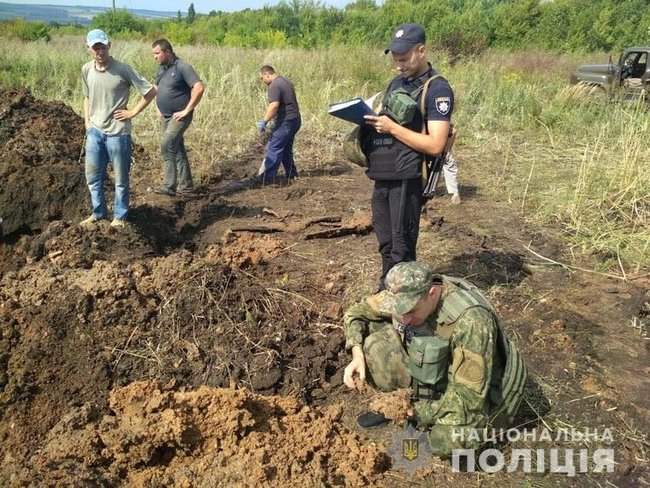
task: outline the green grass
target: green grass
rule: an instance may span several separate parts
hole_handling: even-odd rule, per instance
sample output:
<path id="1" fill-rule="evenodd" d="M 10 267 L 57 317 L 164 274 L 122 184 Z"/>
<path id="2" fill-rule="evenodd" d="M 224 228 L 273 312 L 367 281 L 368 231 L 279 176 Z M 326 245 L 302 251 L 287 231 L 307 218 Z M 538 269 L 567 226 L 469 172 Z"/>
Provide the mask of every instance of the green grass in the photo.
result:
<path id="1" fill-rule="evenodd" d="M 586 62 L 604 62 L 608 55 L 570 56 L 533 51 L 507 52 L 490 51 L 479 58 L 450 65 L 445 58 L 432 53 L 431 60 L 453 84 L 458 102 L 454 118 L 460 130 L 457 151 L 461 156 L 461 172 L 479 180 L 481 188 L 519 208 L 528 218 L 560 225 L 573 251 L 599 254 L 605 265 L 620 269 L 619 258 L 627 274 L 641 273 L 650 263 L 650 173 L 646 165 L 650 161 L 648 107 L 642 104 L 627 103 L 609 104 L 572 96 L 567 87 L 568 75 L 576 65 Z M 219 48 L 206 46 L 186 46 L 178 49 L 180 56 L 192 63 L 208 87 L 187 137 L 195 173 L 201 179 L 235 154 L 242 153 L 256 137 L 254 124 L 265 108 L 265 90 L 258 80 L 258 67 L 270 63 L 295 82 L 303 116 L 303 128 L 297 142 L 297 158 L 321 166 L 340 157 L 340 141 L 349 126 L 325 114 L 328 103 L 358 95 L 367 96 L 383 89 L 390 76 L 390 60 L 377 49 L 335 47 L 325 50 Z M 82 102 L 79 75 L 81 65 L 89 59 L 81 38 L 63 37 L 48 43 L 29 43 L 4 39 L 0 59 L 0 86 L 29 87 L 38 98 L 63 100 L 80 113 Z M 157 69 L 147 44 L 135 41 L 116 41 L 112 54 L 117 58 L 131 64 L 150 80 Z M 133 122 L 136 141 L 157 155 L 158 125 L 155 110 L 149 108 Z"/>
<path id="2" fill-rule="evenodd" d="M 649 264 L 650 175 L 646 167 L 650 154 L 649 139 L 648 106 L 642 102 L 604 103 L 598 100 L 572 96 L 566 85 L 568 70 L 563 65 L 565 60 L 537 54 L 538 64 L 524 70 L 515 63 L 508 63 L 508 58 L 523 56 L 493 53 L 479 61 L 494 70 L 475 71 L 466 89 L 471 93 L 476 109 L 470 111 L 461 109 L 459 126 L 470 128 L 471 133 L 463 139 L 465 159 L 499 161 L 495 172 L 487 172 L 486 179 L 493 182 L 493 190 L 518 206 L 532 218 L 560 223 L 574 250 L 595 252 L 620 272 L 621 265 L 627 274 L 638 273 Z"/>

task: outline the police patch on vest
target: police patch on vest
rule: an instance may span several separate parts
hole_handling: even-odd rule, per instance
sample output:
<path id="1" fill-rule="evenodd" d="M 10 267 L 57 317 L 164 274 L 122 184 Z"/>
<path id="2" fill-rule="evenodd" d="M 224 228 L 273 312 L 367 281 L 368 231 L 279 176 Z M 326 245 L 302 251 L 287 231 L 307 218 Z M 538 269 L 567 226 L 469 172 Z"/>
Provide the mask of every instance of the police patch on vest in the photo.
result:
<path id="1" fill-rule="evenodd" d="M 376 147 L 390 146 L 394 143 L 394 139 L 390 136 L 386 137 L 377 137 L 373 138 L 372 143 L 373 146 Z"/>
<path id="2" fill-rule="evenodd" d="M 436 110 L 442 115 L 446 115 L 449 113 L 451 106 L 451 102 L 450 97 L 437 97 L 439 98 L 435 98 L 435 102 Z"/>

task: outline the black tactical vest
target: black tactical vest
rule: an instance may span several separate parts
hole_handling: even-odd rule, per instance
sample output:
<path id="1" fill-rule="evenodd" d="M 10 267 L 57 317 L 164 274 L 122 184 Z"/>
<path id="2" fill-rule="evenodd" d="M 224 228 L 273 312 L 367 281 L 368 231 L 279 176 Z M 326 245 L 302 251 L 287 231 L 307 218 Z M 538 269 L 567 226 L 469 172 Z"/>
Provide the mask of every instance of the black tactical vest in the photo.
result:
<path id="1" fill-rule="evenodd" d="M 377 133 L 372 127 L 365 126 L 361 135 L 362 149 L 368 160 L 368 166 L 366 173 L 369 178 L 375 180 L 401 180 L 417 178 L 421 177 L 423 154 L 412 149 L 408 146 L 390 135 Z M 406 87 L 403 79 L 399 76 L 392 80 L 386 90 L 385 96 L 389 93 L 399 88 L 404 88 L 415 93 L 430 77 L 436 74 L 432 67 Z M 419 133 L 422 128 L 423 116 L 418 109 L 413 120 L 404 127 Z M 419 105 L 420 97 L 425 95 L 420 92 L 414 99 Z"/>

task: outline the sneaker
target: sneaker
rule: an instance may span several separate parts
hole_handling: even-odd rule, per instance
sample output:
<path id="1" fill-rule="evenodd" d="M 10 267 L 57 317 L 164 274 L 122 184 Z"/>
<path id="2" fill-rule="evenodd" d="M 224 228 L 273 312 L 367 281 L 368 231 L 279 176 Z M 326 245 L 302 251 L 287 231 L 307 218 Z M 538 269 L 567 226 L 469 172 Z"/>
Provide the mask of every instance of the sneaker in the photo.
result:
<path id="1" fill-rule="evenodd" d="M 461 203 L 461 199 L 459 193 L 453 193 L 451 197 L 451 203 L 454 205 L 458 205 Z"/>
<path id="2" fill-rule="evenodd" d="M 79 223 L 80 226 L 87 226 L 92 225 L 103 219 L 94 216 L 96 215 L 91 215 Z"/>
<path id="3" fill-rule="evenodd" d="M 153 189 L 153 193 L 161 195 L 171 196 L 175 196 L 176 192 L 165 187 L 160 187 Z"/>
<path id="4" fill-rule="evenodd" d="M 126 220 L 120 219 L 114 218 L 116 219 L 113 219 L 110 225 L 111 227 L 116 228 L 125 228 L 127 227 L 127 223 Z"/>

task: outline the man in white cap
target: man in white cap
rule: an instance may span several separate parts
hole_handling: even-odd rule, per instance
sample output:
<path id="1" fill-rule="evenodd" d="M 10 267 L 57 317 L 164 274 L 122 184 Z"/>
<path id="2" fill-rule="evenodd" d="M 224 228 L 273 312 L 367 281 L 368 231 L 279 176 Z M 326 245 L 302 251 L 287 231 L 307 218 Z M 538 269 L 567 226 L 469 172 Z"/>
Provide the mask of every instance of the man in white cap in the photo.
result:
<path id="1" fill-rule="evenodd" d="M 112 163 L 114 172 L 115 190 L 112 227 L 125 227 L 129 206 L 129 177 L 132 151 L 131 134 L 131 119 L 141 112 L 154 99 L 156 92 L 155 88 L 130 66 L 111 57 L 109 53 L 111 43 L 106 33 L 98 29 L 93 29 L 87 34 L 86 43 L 92 60 L 82 66 L 82 86 L 84 97 L 84 116 L 86 129 L 85 166 L 85 174 L 91 197 L 92 215 L 82 221 L 80 225 L 88 225 L 107 218 L 107 211 L 104 194 L 104 184 L 108 163 Z M 138 90 L 142 97 L 132 109 L 127 108 L 131 86 Z"/>

